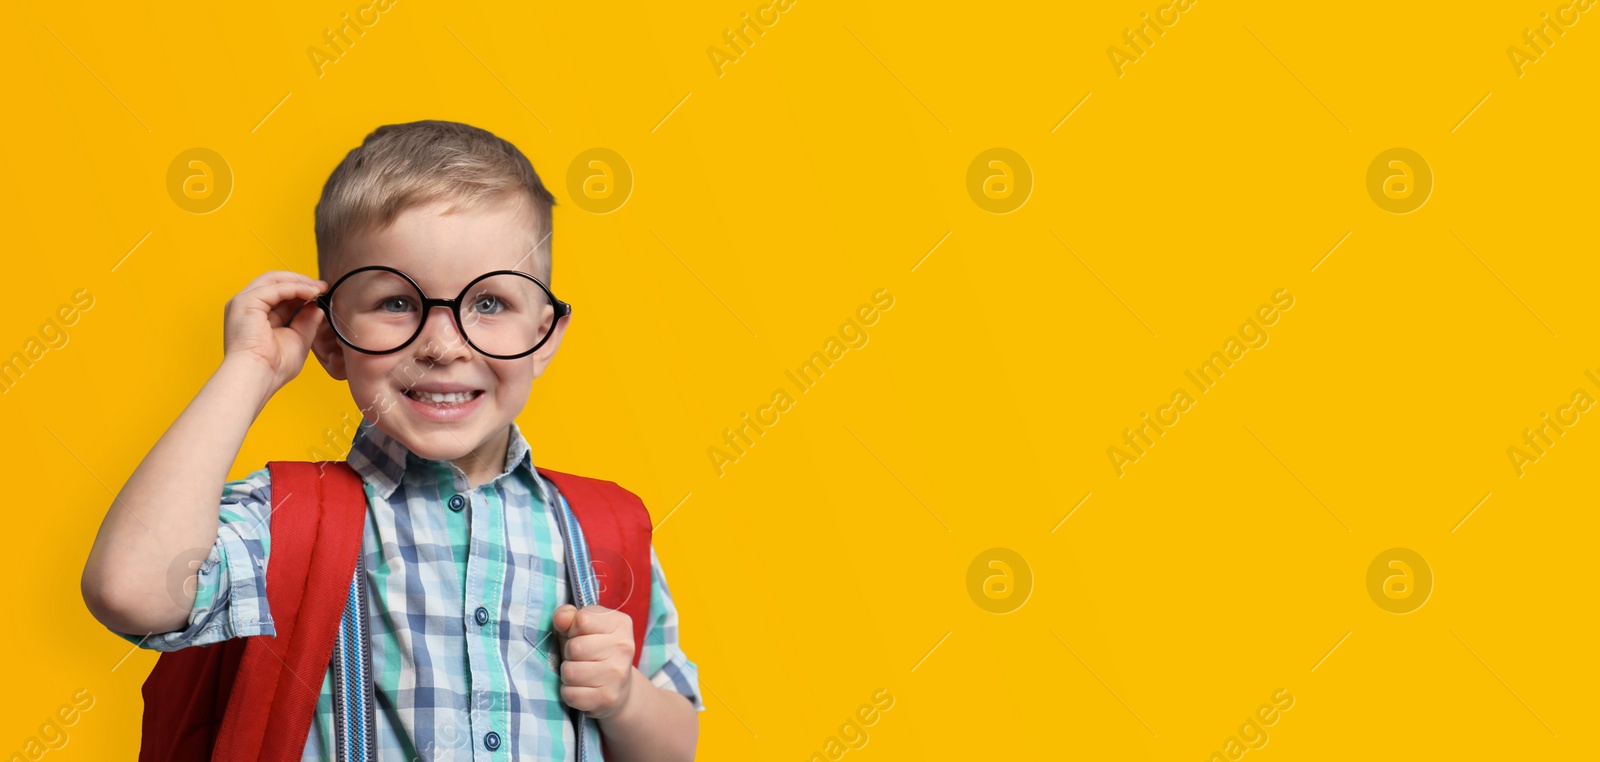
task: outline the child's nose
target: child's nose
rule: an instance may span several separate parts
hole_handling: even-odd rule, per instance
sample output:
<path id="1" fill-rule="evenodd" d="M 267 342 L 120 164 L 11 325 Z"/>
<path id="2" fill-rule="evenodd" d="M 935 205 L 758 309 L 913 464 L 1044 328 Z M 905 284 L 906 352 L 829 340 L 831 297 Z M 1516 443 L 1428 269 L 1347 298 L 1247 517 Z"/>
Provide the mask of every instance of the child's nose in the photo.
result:
<path id="1" fill-rule="evenodd" d="M 429 310 L 425 318 L 423 328 L 417 339 L 420 344 L 417 353 L 441 359 L 447 357 L 464 356 L 471 351 L 456 324 L 453 316 L 448 308 L 440 306 Z"/>

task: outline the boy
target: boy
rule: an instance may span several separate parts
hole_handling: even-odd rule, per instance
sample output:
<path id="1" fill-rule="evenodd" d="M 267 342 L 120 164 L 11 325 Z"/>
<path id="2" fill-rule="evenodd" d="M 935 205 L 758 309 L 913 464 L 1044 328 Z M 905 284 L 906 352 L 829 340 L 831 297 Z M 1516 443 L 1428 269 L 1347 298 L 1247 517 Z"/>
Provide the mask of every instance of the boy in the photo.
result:
<path id="1" fill-rule="evenodd" d="M 515 419 L 561 343 L 571 312 L 549 292 L 552 197 L 519 149 L 484 130 L 452 122 L 427 121 L 379 127 L 333 171 L 315 211 L 320 281 L 286 271 L 265 273 L 227 303 L 223 360 L 216 372 L 132 474 L 103 521 L 82 575 L 83 596 L 94 616 L 117 635 L 148 649 L 164 651 L 275 632 L 265 588 L 274 502 L 268 468 L 224 483 L 248 428 L 273 394 L 300 372 L 309 348 L 332 377 L 346 382 L 364 417 L 347 458 L 367 493 L 367 514 L 362 545 L 375 697 L 376 748 L 380 759 L 571 760 L 579 743 L 566 706 L 585 712 L 587 759 L 600 759 L 600 733 L 612 759 L 689 759 L 694 755 L 701 703 L 696 667 L 678 647 L 675 608 L 652 548 L 650 619 L 637 668 L 631 619 L 622 611 L 573 607 L 557 513 L 566 503 L 537 471 Z M 329 669 L 302 760 L 334 760 L 333 675 Z"/>

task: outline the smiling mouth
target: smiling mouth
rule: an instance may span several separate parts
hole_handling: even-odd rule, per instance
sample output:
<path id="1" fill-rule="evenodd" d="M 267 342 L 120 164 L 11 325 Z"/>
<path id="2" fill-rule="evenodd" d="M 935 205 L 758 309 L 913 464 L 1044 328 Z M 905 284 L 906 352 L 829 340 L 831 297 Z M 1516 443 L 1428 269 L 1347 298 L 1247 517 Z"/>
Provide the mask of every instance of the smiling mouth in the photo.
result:
<path id="1" fill-rule="evenodd" d="M 469 402 L 484 394 L 483 390 L 475 390 L 471 392 L 441 393 L 424 392 L 415 390 L 406 390 L 405 395 L 416 402 L 442 407 L 449 407 Z"/>

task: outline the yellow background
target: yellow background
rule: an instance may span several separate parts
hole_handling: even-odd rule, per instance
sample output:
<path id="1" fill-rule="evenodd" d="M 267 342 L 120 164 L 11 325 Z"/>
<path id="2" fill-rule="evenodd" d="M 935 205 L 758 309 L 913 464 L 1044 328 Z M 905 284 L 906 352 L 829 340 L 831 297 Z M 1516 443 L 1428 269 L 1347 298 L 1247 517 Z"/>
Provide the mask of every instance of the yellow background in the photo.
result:
<path id="1" fill-rule="evenodd" d="M 706 50 L 761 4 L 397 3 L 320 77 L 307 51 L 358 2 L 7 4 L 0 56 L 6 76 L 6 301 L 0 358 L 20 350 L 79 288 L 95 305 L 0 401 L 7 496 L 0 645 L 7 666 L 0 755 L 11 756 L 79 689 L 97 700 L 48 759 L 132 759 L 142 707 L 139 686 L 157 657 L 115 638 L 88 615 L 77 590 L 82 563 L 111 496 L 220 361 L 222 303 L 266 269 L 315 270 L 311 211 L 327 173 L 374 126 L 430 117 L 484 126 L 521 146 L 557 196 L 554 290 L 577 308 L 562 351 L 520 419 L 541 465 L 614 480 L 643 496 L 660 525 L 655 542 L 682 614 L 682 646 L 701 668 L 703 759 L 804 760 L 821 751 L 855 709 L 883 689 L 896 700 L 847 759 L 1069 758 L 1207 760 L 1280 688 L 1297 699 L 1249 759 L 1594 759 L 1596 750 L 1593 479 L 1600 429 L 1587 414 L 1519 477 L 1505 451 L 1581 389 L 1600 397 L 1584 369 L 1600 368 L 1595 321 L 1593 81 L 1600 68 L 1600 13 L 1585 16 L 1519 78 L 1505 50 L 1561 3 L 1197 3 L 1119 78 L 1105 51 L 1161 3 L 866 5 L 799 0 L 720 77 Z M 356 407 L 313 361 L 258 420 L 232 470 L 237 477 L 273 459 L 303 458 Z M 1364 187 L 1369 162 L 1392 146 L 1420 153 L 1436 177 L 1428 203 L 1406 216 L 1381 210 Z M 228 203 L 206 216 L 181 210 L 164 187 L 169 162 L 195 146 L 223 155 L 236 177 Z M 1401 617 L 1379 608 L 1365 590 L 1368 564 L 1396 546 L 1422 555 L 1436 580 L 1425 606 Z M 567 192 L 568 163 L 594 146 L 618 152 L 636 177 L 629 201 L 609 215 L 589 214 Z M 1016 151 L 1033 170 L 1032 196 L 1012 214 L 990 214 L 967 195 L 967 165 L 995 146 Z M 972 560 L 996 546 L 1022 555 L 1034 577 L 1025 605 L 1005 616 L 979 609 L 965 581 Z M 1203 396 L 1186 378 L 1279 288 L 1297 299 L 1269 336 Z M 815 388 L 800 396 L 787 378 L 880 288 L 896 302 Z M 1198 403 L 1119 479 L 1105 451 L 1185 387 Z M 782 387 L 799 399 L 722 477 L 706 451 Z"/>

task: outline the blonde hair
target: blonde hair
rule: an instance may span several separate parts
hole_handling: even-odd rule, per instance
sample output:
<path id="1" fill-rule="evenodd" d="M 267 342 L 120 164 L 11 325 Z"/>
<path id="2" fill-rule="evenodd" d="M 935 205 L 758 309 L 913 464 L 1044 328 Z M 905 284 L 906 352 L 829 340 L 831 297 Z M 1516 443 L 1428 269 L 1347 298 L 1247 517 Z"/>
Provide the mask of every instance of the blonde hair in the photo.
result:
<path id="1" fill-rule="evenodd" d="M 327 273 L 341 245 L 351 235 L 388 226 L 405 209 L 440 200 L 450 201 L 455 208 L 469 208 L 525 194 L 535 217 L 536 250 L 528 270 L 549 284 L 551 272 L 551 214 L 555 201 L 524 154 L 508 141 L 480 128 L 457 122 L 426 120 L 378 127 L 342 160 L 326 181 L 315 211 L 315 230 L 320 278 Z"/>

